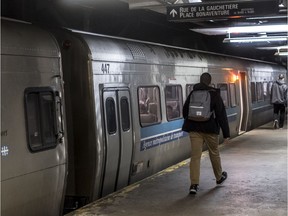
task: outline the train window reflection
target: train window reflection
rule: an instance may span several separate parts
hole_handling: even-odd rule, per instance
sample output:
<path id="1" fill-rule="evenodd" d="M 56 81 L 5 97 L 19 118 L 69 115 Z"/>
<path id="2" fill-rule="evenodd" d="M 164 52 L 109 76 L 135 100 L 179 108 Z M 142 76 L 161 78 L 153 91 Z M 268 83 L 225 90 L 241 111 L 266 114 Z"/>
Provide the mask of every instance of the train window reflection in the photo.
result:
<path id="1" fill-rule="evenodd" d="M 130 112 L 128 100 L 126 97 L 122 97 L 120 102 L 121 110 L 121 114 L 122 130 L 124 131 L 128 131 L 130 128 Z"/>
<path id="2" fill-rule="evenodd" d="M 267 82 L 263 82 L 263 93 L 264 97 L 267 96 L 268 92 L 268 88 L 267 90 L 268 86 L 268 83 Z"/>
<path id="3" fill-rule="evenodd" d="M 267 93 L 268 93 L 267 98 L 269 101 L 271 98 L 271 93 L 273 82 L 271 81 L 268 82 Z"/>
<path id="4" fill-rule="evenodd" d="M 230 83 L 229 85 L 230 91 L 230 95 L 231 107 L 233 107 L 237 106 L 236 95 L 236 87 L 235 83 Z"/>
<path id="5" fill-rule="evenodd" d="M 168 121 L 180 118 L 182 115 L 183 102 L 182 87 L 179 85 L 168 85 L 170 86 L 166 86 L 165 91 L 166 109 L 166 113 L 167 119 Z"/>
<path id="6" fill-rule="evenodd" d="M 257 97 L 257 101 L 263 101 L 264 100 L 263 87 L 263 83 L 262 82 L 258 82 L 256 83 Z"/>
<path id="7" fill-rule="evenodd" d="M 264 100 L 269 100 L 269 96 L 270 96 L 268 89 L 268 82 L 263 82 L 263 90 Z"/>
<path id="8" fill-rule="evenodd" d="M 113 134 L 116 133 L 117 127 L 116 128 L 117 123 L 116 121 L 116 117 L 115 102 L 113 98 L 109 97 L 108 99 L 107 97 L 105 104 L 106 102 L 106 107 L 107 129 L 109 134 Z"/>
<path id="9" fill-rule="evenodd" d="M 162 118 L 161 117 L 160 95 L 160 91 L 158 86 L 146 86 L 144 87 L 139 87 L 138 90 L 138 102 L 139 108 L 140 122 L 141 126 L 146 126 L 154 124 L 161 122 Z"/>
<path id="10" fill-rule="evenodd" d="M 223 83 L 219 84 L 217 84 L 217 88 L 221 89 L 220 90 L 220 94 L 222 98 L 224 105 L 226 108 L 229 106 L 228 95 L 228 85 Z"/>
<path id="11" fill-rule="evenodd" d="M 251 82 L 251 88 L 250 86 L 251 90 L 250 88 L 251 92 L 251 97 L 252 103 L 255 103 L 256 101 L 256 86 L 254 82 Z"/>
<path id="12" fill-rule="evenodd" d="M 30 150 L 34 152 L 54 147 L 57 145 L 57 140 L 56 133 L 57 135 L 56 111 L 55 94 L 53 90 L 49 87 L 37 87 L 33 88 L 29 88 L 25 89 L 25 115 L 27 124 L 27 128 L 28 144 Z"/>

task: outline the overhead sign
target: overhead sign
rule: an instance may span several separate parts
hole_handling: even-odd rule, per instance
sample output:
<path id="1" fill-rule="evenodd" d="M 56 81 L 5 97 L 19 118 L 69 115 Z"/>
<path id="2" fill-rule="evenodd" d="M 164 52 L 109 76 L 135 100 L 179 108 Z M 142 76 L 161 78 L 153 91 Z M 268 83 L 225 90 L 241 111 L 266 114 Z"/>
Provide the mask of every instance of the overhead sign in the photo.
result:
<path id="1" fill-rule="evenodd" d="M 167 17 L 168 21 L 183 21 L 204 20 L 230 18 L 236 18 L 258 16 L 262 16 L 273 15 L 278 14 L 279 10 L 278 5 L 278 1 L 272 0 L 264 0 L 260 1 L 235 1 L 210 3 L 178 4 L 180 5 L 167 6 Z"/>

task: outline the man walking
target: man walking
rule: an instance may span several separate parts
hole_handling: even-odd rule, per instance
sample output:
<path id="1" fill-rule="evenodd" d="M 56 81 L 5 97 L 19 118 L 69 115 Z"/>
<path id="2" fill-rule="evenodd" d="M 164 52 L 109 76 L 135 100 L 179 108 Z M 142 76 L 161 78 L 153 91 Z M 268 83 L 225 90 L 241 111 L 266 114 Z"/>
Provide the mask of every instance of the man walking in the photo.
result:
<path id="1" fill-rule="evenodd" d="M 182 127 L 183 131 L 189 132 L 191 143 L 190 179 L 191 183 L 190 190 L 190 194 L 196 194 L 199 188 L 200 168 L 200 162 L 202 153 L 202 149 L 203 143 L 206 143 L 209 153 L 209 155 L 213 170 L 216 180 L 216 184 L 222 184 L 227 178 L 227 172 L 222 171 L 221 160 L 218 146 L 219 144 L 219 138 L 220 126 L 226 143 L 230 136 L 230 132 L 225 108 L 221 97 L 217 89 L 213 88 L 209 86 L 211 82 L 211 75 L 208 73 L 203 73 L 200 78 L 200 83 L 195 85 L 193 90 L 187 98 L 183 107 L 183 111 L 184 123 Z M 210 95 L 210 110 L 212 114 L 208 120 L 202 121 L 192 120 L 189 116 L 189 107 L 195 107 L 190 105 L 190 97 L 193 92 L 200 91 L 204 91 L 207 90 Z M 198 114 L 202 113 L 198 111 Z"/>
<path id="2" fill-rule="evenodd" d="M 284 124 L 285 116 L 285 111 L 287 104 L 287 85 L 284 80 L 284 75 L 282 74 L 280 74 L 278 78 L 280 78 L 278 80 L 273 83 L 271 91 L 271 102 L 273 105 L 273 110 L 274 108 L 273 115 L 273 121 L 274 119 L 273 127 L 274 129 L 278 129 L 278 128 L 282 129 Z"/>

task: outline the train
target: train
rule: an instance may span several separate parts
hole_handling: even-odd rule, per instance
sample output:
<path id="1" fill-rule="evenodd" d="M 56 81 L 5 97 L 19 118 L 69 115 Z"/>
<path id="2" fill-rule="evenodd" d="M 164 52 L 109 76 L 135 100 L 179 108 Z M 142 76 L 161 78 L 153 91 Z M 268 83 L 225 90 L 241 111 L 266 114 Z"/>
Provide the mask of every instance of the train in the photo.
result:
<path id="1" fill-rule="evenodd" d="M 182 131 L 183 118 L 182 111 L 183 103 L 202 73 L 209 72 L 212 76 L 212 86 L 218 88 L 225 105 L 231 134 L 231 138 L 235 137 L 271 121 L 273 116 L 273 107 L 270 102 L 271 86 L 280 73 L 287 75 L 286 67 L 273 63 L 160 44 L 85 32 L 64 28 L 52 28 L 1 17 L 2 38 L 1 55 L 1 198 L 1 216 L 27 215 L 32 216 L 46 215 L 50 216 L 61 215 L 101 198 L 152 175 L 190 157 L 190 142 L 188 133 Z M 223 140 L 222 133 L 219 140 Z"/>

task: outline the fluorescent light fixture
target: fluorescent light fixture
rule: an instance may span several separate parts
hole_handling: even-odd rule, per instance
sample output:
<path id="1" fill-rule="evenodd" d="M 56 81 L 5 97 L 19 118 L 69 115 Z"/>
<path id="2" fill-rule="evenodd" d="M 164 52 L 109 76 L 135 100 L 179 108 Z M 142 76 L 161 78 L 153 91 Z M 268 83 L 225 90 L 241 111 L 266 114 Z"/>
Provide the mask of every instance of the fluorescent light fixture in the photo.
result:
<path id="1" fill-rule="evenodd" d="M 275 54 L 273 55 L 280 56 L 288 56 L 288 52 L 275 52 Z"/>
<path id="2" fill-rule="evenodd" d="M 283 15 L 282 16 L 280 15 L 276 16 L 272 16 L 258 17 L 248 17 L 245 19 L 250 20 L 256 20 L 261 19 L 259 20 L 264 19 L 278 19 L 287 18 L 287 16 Z"/>
<path id="3" fill-rule="evenodd" d="M 226 35 L 227 33 L 228 28 L 203 28 L 199 29 L 190 29 L 190 30 L 201 34 L 210 35 Z"/>
<path id="4" fill-rule="evenodd" d="M 277 32 L 288 32 L 288 25 L 264 25 L 262 26 L 246 26 L 240 27 L 220 28 L 209 28 L 193 29 L 189 29 L 192 30 L 192 31 L 207 35 L 223 35 L 231 33 L 260 33 L 264 32 L 268 33 Z"/>
<path id="5" fill-rule="evenodd" d="M 264 25 L 262 26 L 254 26 L 238 27 L 234 27 L 228 28 L 228 32 L 226 33 L 250 33 L 271 32 L 288 32 L 288 25 Z"/>
<path id="6" fill-rule="evenodd" d="M 280 41 L 287 41 L 287 37 L 273 36 L 275 37 L 246 37 L 230 38 L 226 38 L 222 41 L 225 43 L 242 43 L 259 42 L 263 42 Z"/>
<path id="7" fill-rule="evenodd" d="M 256 47 L 256 49 L 263 50 L 276 50 L 287 49 L 288 51 L 288 46 L 270 46 L 266 47 Z"/>
<path id="8" fill-rule="evenodd" d="M 280 8 L 284 8 L 285 7 L 284 0 L 280 0 L 279 2 L 279 6 Z M 287 3 L 286 2 L 286 4 L 287 4 Z"/>
<path id="9" fill-rule="evenodd" d="M 145 1 L 139 0 L 130 0 L 128 1 L 129 7 L 129 9 L 141 9 L 142 7 L 145 8 L 160 6 L 162 5 L 159 1 L 155 0 L 143 0 Z M 169 1 L 166 3 L 171 4 Z"/>
<path id="10" fill-rule="evenodd" d="M 280 46 L 278 47 L 277 48 L 277 53 L 276 51 L 274 55 L 283 56 L 288 56 L 288 46 Z"/>

